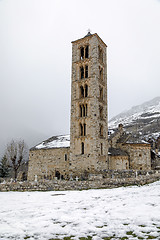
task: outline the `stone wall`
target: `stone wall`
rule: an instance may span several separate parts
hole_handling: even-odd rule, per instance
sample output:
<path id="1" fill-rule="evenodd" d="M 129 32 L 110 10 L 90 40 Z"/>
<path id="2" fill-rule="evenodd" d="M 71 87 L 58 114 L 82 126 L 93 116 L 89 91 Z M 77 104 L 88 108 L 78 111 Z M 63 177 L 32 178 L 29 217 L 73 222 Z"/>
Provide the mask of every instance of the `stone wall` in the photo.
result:
<path id="1" fill-rule="evenodd" d="M 114 170 L 122 170 L 129 169 L 129 163 L 128 156 L 109 156 L 109 169 Z"/>
<path id="2" fill-rule="evenodd" d="M 28 181 L 34 181 L 36 176 L 36 180 L 49 179 L 54 179 L 55 176 L 59 178 L 68 178 L 69 159 L 70 153 L 70 148 L 53 148 L 51 149 L 47 149 L 31 150 L 29 155 L 28 174 Z"/>
<path id="3" fill-rule="evenodd" d="M 74 180 L 70 181 L 62 180 L 46 180 L 35 182 L 36 181 L 28 182 L 17 182 L 4 183 L 4 182 L 0 184 L 0 191 L 54 191 L 61 190 L 59 191 L 70 190 L 77 190 L 98 189 L 103 189 L 119 187 L 123 186 L 138 185 L 142 185 L 154 182 L 160 180 L 160 170 L 159 172 L 151 171 L 146 174 L 145 170 L 144 172 L 140 171 L 136 173 L 135 171 L 113 171 L 109 170 L 105 172 L 106 176 L 112 176 L 108 178 L 107 177 L 105 178 L 101 175 L 90 176 L 90 179 L 86 181 L 78 181 Z"/>
<path id="4" fill-rule="evenodd" d="M 130 168 L 130 169 L 137 170 L 150 170 L 151 168 L 151 148 L 149 144 L 132 144 L 126 143 L 128 144 L 123 144 L 119 147 L 128 153 L 129 154 Z"/>

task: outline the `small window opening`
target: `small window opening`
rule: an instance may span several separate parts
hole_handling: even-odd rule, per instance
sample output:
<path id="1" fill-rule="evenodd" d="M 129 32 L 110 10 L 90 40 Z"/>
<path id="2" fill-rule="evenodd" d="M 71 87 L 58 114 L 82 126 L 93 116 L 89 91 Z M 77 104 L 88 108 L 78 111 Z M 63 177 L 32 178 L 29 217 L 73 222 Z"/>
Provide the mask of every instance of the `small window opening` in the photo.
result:
<path id="1" fill-rule="evenodd" d="M 86 136 L 86 124 L 84 124 L 84 136 Z"/>
<path id="2" fill-rule="evenodd" d="M 103 52 L 101 48 L 99 46 L 99 59 L 102 63 L 103 61 Z"/>
<path id="3" fill-rule="evenodd" d="M 67 154 L 65 154 L 65 161 L 67 161 Z"/>
<path id="4" fill-rule="evenodd" d="M 88 65 L 86 65 L 85 68 L 85 78 L 88 78 Z"/>
<path id="5" fill-rule="evenodd" d="M 80 86 L 80 97 L 83 98 L 84 96 L 84 90 L 83 86 Z"/>
<path id="6" fill-rule="evenodd" d="M 103 70 L 104 69 L 100 68 L 99 73 L 99 77 L 102 82 L 103 80 Z"/>
<path id="7" fill-rule="evenodd" d="M 103 89 L 104 88 L 100 87 L 100 99 L 103 100 Z"/>
<path id="8" fill-rule="evenodd" d="M 84 142 L 82 142 L 81 145 L 81 153 L 84 154 Z"/>
<path id="9" fill-rule="evenodd" d="M 86 46 L 85 51 L 85 58 L 89 58 L 89 46 Z"/>
<path id="10" fill-rule="evenodd" d="M 100 119 L 103 119 L 103 107 L 101 105 L 99 108 L 100 115 Z"/>
<path id="11" fill-rule="evenodd" d="M 82 46 L 80 49 L 80 59 L 83 60 L 84 58 L 84 48 Z"/>
<path id="12" fill-rule="evenodd" d="M 80 104 L 80 117 L 82 117 L 82 106 Z"/>
<path id="13" fill-rule="evenodd" d="M 85 85 L 85 97 L 88 97 L 88 85 Z"/>
<path id="14" fill-rule="evenodd" d="M 100 135 L 102 138 L 103 134 L 103 125 L 100 125 Z"/>
<path id="15" fill-rule="evenodd" d="M 86 113 L 85 109 L 85 105 L 83 105 L 83 114 L 84 118 L 86 114 L 85 111 Z"/>
<path id="16" fill-rule="evenodd" d="M 103 144 L 101 142 L 101 155 L 103 155 Z"/>
<path id="17" fill-rule="evenodd" d="M 80 124 L 80 136 L 83 136 L 83 126 L 84 125 Z"/>
<path id="18" fill-rule="evenodd" d="M 88 113 L 88 108 L 86 103 L 86 117 Z"/>
<path id="19" fill-rule="evenodd" d="M 142 157 L 142 154 L 139 154 L 139 157 Z"/>
<path id="20" fill-rule="evenodd" d="M 84 66 L 80 67 L 80 78 L 83 79 L 84 77 L 84 67 L 82 67 Z"/>

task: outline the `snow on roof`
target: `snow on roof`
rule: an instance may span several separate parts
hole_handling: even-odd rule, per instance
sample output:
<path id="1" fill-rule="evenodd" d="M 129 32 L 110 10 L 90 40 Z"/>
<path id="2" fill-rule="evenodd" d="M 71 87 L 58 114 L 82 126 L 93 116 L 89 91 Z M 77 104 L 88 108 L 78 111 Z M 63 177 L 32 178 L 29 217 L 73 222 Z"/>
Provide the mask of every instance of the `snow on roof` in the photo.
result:
<path id="1" fill-rule="evenodd" d="M 61 136 L 54 136 L 48 139 L 37 145 L 33 148 L 31 149 L 33 150 L 40 149 L 44 149 L 59 148 L 65 148 L 70 147 L 70 135 L 63 135 Z"/>

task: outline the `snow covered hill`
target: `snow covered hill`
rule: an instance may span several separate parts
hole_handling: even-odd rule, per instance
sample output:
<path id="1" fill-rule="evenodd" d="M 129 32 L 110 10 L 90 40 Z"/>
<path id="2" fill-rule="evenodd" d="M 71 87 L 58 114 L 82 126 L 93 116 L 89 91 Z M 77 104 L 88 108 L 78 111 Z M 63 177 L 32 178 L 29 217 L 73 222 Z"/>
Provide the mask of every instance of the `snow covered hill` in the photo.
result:
<path id="1" fill-rule="evenodd" d="M 157 97 L 152 100 L 144 103 L 140 105 L 132 107 L 130 110 L 124 112 L 119 114 L 111 119 L 109 122 L 109 130 L 117 128 L 118 124 L 122 123 L 125 129 L 133 132 L 138 133 L 144 137 L 147 138 L 152 137 L 150 136 L 157 138 L 160 134 L 160 97 Z"/>

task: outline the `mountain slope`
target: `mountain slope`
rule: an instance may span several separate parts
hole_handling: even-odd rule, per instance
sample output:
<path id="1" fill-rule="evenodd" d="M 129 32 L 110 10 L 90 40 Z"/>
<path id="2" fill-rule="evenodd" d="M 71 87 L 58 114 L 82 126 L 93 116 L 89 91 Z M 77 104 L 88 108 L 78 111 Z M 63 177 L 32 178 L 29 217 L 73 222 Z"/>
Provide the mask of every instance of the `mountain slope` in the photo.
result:
<path id="1" fill-rule="evenodd" d="M 125 129 L 141 135 L 145 138 L 153 137 L 157 138 L 160 134 L 160 97 L 157 97 L 152 100 L 144 103 L 140 105 L 132 107 L 130 110 L 124 112 L 119 114 L 111 119 L 109 122 L 109 130 L 117 128 L 118 124 L 122 123 Z"/>

